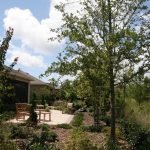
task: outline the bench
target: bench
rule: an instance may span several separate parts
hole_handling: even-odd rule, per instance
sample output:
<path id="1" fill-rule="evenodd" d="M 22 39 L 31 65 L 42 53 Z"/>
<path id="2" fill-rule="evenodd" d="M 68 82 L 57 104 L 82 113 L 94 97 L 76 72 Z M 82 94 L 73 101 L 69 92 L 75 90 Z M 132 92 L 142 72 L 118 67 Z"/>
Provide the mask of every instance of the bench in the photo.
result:
<path id="1" fill-rule="evenodd" d="M 30 105 L 26 103 L 16 103 L 16 120 L 22 119 L 25 120 L 25 116 L 29 116 L 30 115 L 29 111 L 30 107 Z"/>

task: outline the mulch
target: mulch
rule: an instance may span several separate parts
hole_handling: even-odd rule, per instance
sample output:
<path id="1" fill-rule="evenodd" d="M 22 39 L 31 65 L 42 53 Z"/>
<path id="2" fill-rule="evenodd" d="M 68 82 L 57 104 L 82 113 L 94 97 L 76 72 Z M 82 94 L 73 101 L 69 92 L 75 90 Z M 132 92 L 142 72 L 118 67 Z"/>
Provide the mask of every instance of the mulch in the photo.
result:
<path id="1" fill-rule="evenodd" d="M 86 112 L 82 113 L 84 114 L 84 118 L 83 125 L 90 126 L 94 124 L 94 121 L 92 116 L 91 113 Z"/>
<path id="2" fill-rule="evenodd" d="M 59 141 L 59 145 L 62 147 L 64 147 L 65 143 L 67 142 L 69 137 L 70 129 L 56 128 L 52 128 L 51 130 L 55 132 L 58 136 Z M 90 132 L 87 132 L 87 135 L 91 141 L 94 145 L 104 145 L 106 141 L 106 139 L 103 133 L 99 133 L 95 132 L 94 133 Z M 93 125 L 93 118 L 90 113 L 86 112 L 84 112 L 84 118 L 83 125 L 89 126 Z"/>

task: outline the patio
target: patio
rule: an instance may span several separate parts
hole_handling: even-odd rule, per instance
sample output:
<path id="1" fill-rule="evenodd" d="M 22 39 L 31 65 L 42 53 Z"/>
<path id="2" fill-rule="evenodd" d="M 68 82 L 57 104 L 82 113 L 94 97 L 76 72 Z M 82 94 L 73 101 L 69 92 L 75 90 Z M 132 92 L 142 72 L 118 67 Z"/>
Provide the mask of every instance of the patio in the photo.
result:
<path id="1" fill-rule="evenodd" d="M 52 125 L 62 124 L 64 123 L 69 124 L 72 120 L 74 116 L 74 115 L 67 114 L 63 114 L 62 111 L 56 110 L 50 110 L 51 114 L 51 121 L 44 121 L 40 121 L 39 125 L 40 124 L 45 123 L 45 124 Z M 23 120 L 16 120 L 16 118 L 13 119 L 8 121 L 8 122 L 13 123 L 22 123 L 25 121 Z M 48 120 L 49 118 L 48 114 L 47 116 L 46 114 L 45 119 Z M 45 115 L 41 115 L 41 120 L 42 120 L 43 120 L 44 116 Z M 25 120 L 29 119 L 28 118 L 28 116 L 25 116 Z"/>

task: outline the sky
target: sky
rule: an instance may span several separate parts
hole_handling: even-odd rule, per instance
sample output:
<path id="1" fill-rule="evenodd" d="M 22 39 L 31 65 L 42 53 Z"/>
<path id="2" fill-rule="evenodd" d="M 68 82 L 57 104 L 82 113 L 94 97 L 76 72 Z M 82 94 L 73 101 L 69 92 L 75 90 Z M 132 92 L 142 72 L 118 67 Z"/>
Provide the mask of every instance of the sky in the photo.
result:
<path id="1" fill-rule="evenodd" d="M 55 61 L 58 54 L 60 52 L 64 49 L 65 45 L 65 39 L 60 43 L 56 41 L 52 42 L 47 39 L 56 35 L 54 33 L 50 32 L 50 28 L 60 27 L 62 23 L 63 23 L 61 19 L 61 14 L 53 7 L 61 2 L 67 2 L 64 0 L 0 0 L 0 39 L 2 40 L 3 37 L 5 37 L 5 31 L 10 27 L 14 28 L 14 34 L 10 43 L 9 49 L 8 49 L 6 57 L 6 65 L 9 65 L 13 61 L 15 57 L 19 57 L 18 62 L 14 69 L 20 69 L 38 78 L 40 74 L 43 73 L 52 62 Z M 72 4 L 68 5 L 67 9 L 71 12 L 75 11 L 75 8 L 79 8 L 78 4 Z M 42 78 L 44 81 L 48 81 L 48 78 Z M 49 78 L 56 77 L 54 76 L 49 77 Z M 68 1 L 71 2 L 71 0 Z"/>
<path id="2" fill-rule="evenodd" d="M 55 28 L 59 27 L 64 23 L 61 19 L 61 13 L 57 11 L 54 7 L 55 5 L 61 3 L 59 2 L 65 3 L 69 3 L 66 8 L 66 12 L 67 11 L 71 13 L 76 13 L 76 10 L 80 10 L 82 8 L 79 4 L 79 0 L 0 0 L 0 41 L 5 35 L 5 31 L 10 27 L 14 28 L 14 34 L 11 41 L 9 48 L 7 52 L 6 61 L 6 65 L 12 64 L 10 63 L 13 62 L 14 58 L 19 57 L 18 62 L 14 69 L 19 69 L 32 75 L 38 78 L 40 74 L 44 73 L 44 72 L 52 62 L 56 60 L 56 58 L 61 51 L 65 48 L 65 39 L 60 43 L 56 41 L 52 42 L 47 39 L 56 35 L 54 33 L 50 32 L 50 28 Z M 58 78 L 58 74 L 54 74 L 47 78 L 43 78 L 42 80 L 47 82 L 50 77 Z"/>

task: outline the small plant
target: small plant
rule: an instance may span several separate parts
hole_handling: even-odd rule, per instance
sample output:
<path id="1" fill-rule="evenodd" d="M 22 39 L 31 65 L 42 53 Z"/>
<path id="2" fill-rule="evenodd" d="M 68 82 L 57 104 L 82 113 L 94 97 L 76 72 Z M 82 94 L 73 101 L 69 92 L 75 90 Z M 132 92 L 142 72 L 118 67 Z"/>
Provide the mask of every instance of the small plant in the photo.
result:
<path id="1" fill-rule="evenodd" d="M 92 144 L 88 138 L 87 137 L 86 133 L 82 130 L 78 128 L 74 129 L 70 132 L 70 134 L 69 141 L 67 142 L 65 146 L 65 150 L 98 150 L 96 146 Z"/>
<path id="2" fill-rule="evenodd" d="M 3 142 L 5 138 L 3 131 L 0 130 L 0 142 Z"/>
<path id="3" fill-rule="evenodd" d="M 27 124 L 33 125 L 37 125 L 38 121 L 36 111 L 35 113 L 36 106 L 36 102 L 34 98 L 36 97 L 34 96 L 33 95 L 33 100 L 31 102 L 30 115 L 27 121 Z"/>
<path id="4" fill-rule="evenodd" d="M 111 122 L 111 117 L 109 116 L 100 116 L 100 120 L 105 122 L 107 126 L 110 126 Z"/>
<path id="5" fill-rule="evenodd" d="M 43 141 L 53 142 L 57 141 L 57 134 L 48 130 L 50 129 L 46 126 L 44 126 L 42 128 L 41 137 L 40 138 L 42 143 L 42 141 L 45 142 Z"/>
<path id="6" fill-rule="evenodd" d="M 102 133 L 106 134 L 105 135 L 105 136 L 110 137 L 111 129 L 109 126 L 106 126 L 102 128 Z"/>
<path id="7" fill-rule="evenodd" d="M 58 128 L 71 129 L 72 127 L 68 124 L 58 124 L 57 126 Z"/>
<path id="8" fill-rule="evenodd" d="M 110 138 L 107 143 L 107 150 L 122 150 L 119 146 L 115 145 L 114 144 Z"/>
<path id="9" fill-rule="evenodd" d="M 49 129 L 49 126 L 46 124 L 42 124 L 41 127 L 42 131 L 47 131 L 48 133 Z"/>
<path id="10" fill-rule="evenodd" d="M 84 126 L 81 128 L 85 131 L 90 132 L 101 132 L 102 129 L 101 126 L 97 126 L 99 127 L 93 125 L 91 126 Z"/>
<path id="11" fill-rule="evenodd" d="M 60 150 L 58 146 L 56 145 L 58 144 L 52 143 L 48 145 L 44 145 L 44 146 L 38 143 L 34 143 L 36 144 L 31 145 L 29 149 L 30 150 Z"/>
<path id="12" fill-rule="evenodd" d="M 131 148 L 131 149 L 138 150 L 145 150 L 149 149 L 150 141 L 150 130 L 142 128 L 142 127 L 133 122 L 127 120 L 123 120 L 121 121 L 122 131 L 124 136 L 128 143 L 130 144 Z"/>
<path id="13" fill-rule="evenodd" d="M 23 135 L 21 128 L 18 126 L 12 126 L 11 131 L 11 137 L 12 139 L 17 138 L 23 138 L 24 137 L 24 133 Z"/>
<path id="14" fill-rule="evenodd" d="M 17 145 L 13 142 L 9 141 L 5 142 L 0 143 L 0 150 L 18 150 L 18 149 Z"/>
<path id="15" fill-rule="evenodd" d="M 77 113 L 74 118 L 72 122 L 72 125 L 75 126 L 81 126 L 83 122 L 84 117 L 83 114 L 84 113 Z"/>
<path id="16" fill-rule="evenodd" d="M 46 112 L 50 112 L 50 109 L 48 105 L 46 103 L 46 108 L 45 106 Z"/>
<path id="17" fill-rule="evenodd" d="M 58 139 L 57 138 L 57 134 L 53 132 L 49 131 L 49 129 L 46 125 L 42 125 L 41 132 L 42 133 L 36 134 L 32 137 L 32 139 L 30 143 L 29 143 L 27 147 L 28 147 L 29 150 L 59 150 L 54 148 L 58 148 L 56 147 L 54 141 L 55 143 Z"/>
<path id="18" fill-rule="evenodd" d="M 14 117 L 15 115 L 16 114 L 12 111 L 8 112 L 5 112 L 1 114 L 0 115 L 0 121 L 3 121 L 1 122 L 6 121 Z"/>
<path id="19" fill-rule="evenodd" d="M 45 109 L 46 105 L 46 101 L 43 96 L 42 99 L 41 103 L 44 107 Z"/>
<path id="20" fill-rule="evenodd" d="M 18 125 L 13 125 L 11 129 L 11 135 L 10 136 L 12 139 L 17 138 L 25 139 L 29 137 L 29 135 L 30 137 L 32 133 L 31 132 L 27 127 L 17 126 Z"/>

